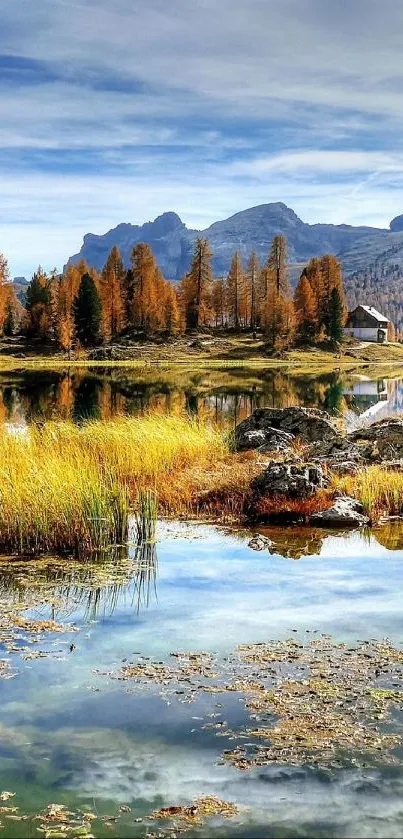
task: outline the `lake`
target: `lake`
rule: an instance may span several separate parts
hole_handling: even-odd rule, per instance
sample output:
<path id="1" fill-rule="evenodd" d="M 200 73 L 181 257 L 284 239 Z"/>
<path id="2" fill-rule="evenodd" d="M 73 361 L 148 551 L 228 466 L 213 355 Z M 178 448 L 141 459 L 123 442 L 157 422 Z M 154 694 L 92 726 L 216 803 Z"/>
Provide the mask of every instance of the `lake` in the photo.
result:
<path id="1" fill-rule="evenodd" d="M 159 522 L 156 543 L 121 548 L 117 557 L 81 563 L 62 558 L 20 559 L 0 558 L 0 833 L 7 839 L 90 837 L 172 839 L 176 836 L 257 839 L 265 837 L 403 837 L 403 716 L 400 695 L 403 679 L 403 625 L 401 601 L 403 578 L 403 529 L 398 523 L 367 532 L 329 532 L 297 527 L 264 529 L 271 547 L 258 553 L 249 546 L 251 532 L 193 523 Z M 0 420 L 16 427 L 49 419 L 107 419 L 119 414 L 183 412 L 232 426 L 260 406 L 284 407 L 297 404 L 318 407 L 344 417 L 349 428 L 402 411 L 403 380 L 366 375 L 365 371 L 301 374 L 272 369 L 160 367 L 147 368 L 60 368 L 56 370 L 0 372 Z M 225 810 L 209 818 L 194 801 Z M 160 820 L 161 808 L 189 808 Z M 306 719 L 316 719 L 314 735 Z"/>
<path id="2" fill-rule="evenodd" d="M 236 646 L 291 638 L 301 645 L 324 632 L 353 648 L 360 640 L 389 638 L 396 646 L 403 643 L 401 596 L 403 580 L 403 534 L 400 528 L 386 527 L 371 535 L 357 532 L 343 535 L 303 529 L 266 529 L 272 541 L 271 551 L 254 552 L 248 545 L 250 532 L 233 532 L 205 525 L 159 523 L 156 547 L 149 546 L 146 556 L 131 548 L 115 566 L 104 563 L 79 564 L 58 560 L 0 562 L 2 659 L 9 665 L 8 678 L 1 678 L 0 755 L 0 790 L 16 794 L 0 804 L 17 806 L 26 819 L 17 822 L 0 814 L 3 837 L 36 837 L 41 823 L 31 817 L 51 804 L 64 805 L 71 811 L 92 811 L 94 836 L 133 837 L 158 834 L 160 823 L 148 823 L 147 816 L 158 808 L 187 804 L 202 796 L 215 796 L 240 807 L 237 816 L 191 827 L 184 835 L 206 837 L 365 837 L 403 836 L 403 769 L 401 749 L 396 762 L 390 765 L 382 753 L 366 755 L 363 765 L 348 753 L 340 766 L 323 767 L 309 762 L 297 764 L 279 761 L 243 771 L 221 759 L 224 750 L 235 747 L 229 732 L 244 727 L 249 717 L 239 694 L 194 692 L 188 702 L 186 683 L 178 693 L 152 681 L 144 690 L 120 676 L 129 662 L 172 662 L 172 652 L 192 651 L 226 661 Z M 12 629 L 4 617 L 19 604 L 25 606 L 24 619 L 56 622 L 29 632 L 23 621 Z M 403 718 L 399 708 L 394 710 L 394 727 L 402 732 Z"/>
<path id="3" fill-rule="evenodd" d="M 251 413 L 254 408 L 263 406 L 282 407 L 298 404 L 325 409 L 332 414 L 342 413 L 353 426 L 358 416 L 363 423 L 403 410 L 403 379 L 379 378 L 360 369 L 355 373 L 332 372 L 307 375 L 270 368 L 231 367 L 190 369 L 182 366 L 168 367 L 160 365 L 150 368 L 99 367 L 89 368 L 60 368 L 56 370 L 18 370 L 10 372 L 0 372 L 0 419 L 16 424 L 47 419 L 70 418 L 78 422 L 90 418 L 106 419 L 117 414 L 140 414 L 148 410 L 160 412 L 187 412 L 195 416 L 208 417 L 219 423 L 235 423 Z"/>

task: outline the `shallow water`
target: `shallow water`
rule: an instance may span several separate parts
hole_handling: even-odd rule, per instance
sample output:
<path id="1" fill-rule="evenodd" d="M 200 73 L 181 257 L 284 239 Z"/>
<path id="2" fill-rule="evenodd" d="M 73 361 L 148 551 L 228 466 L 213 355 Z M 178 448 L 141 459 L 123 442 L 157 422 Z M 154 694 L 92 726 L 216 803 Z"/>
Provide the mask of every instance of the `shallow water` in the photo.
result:
<path id="1" fill-rule="evenodd" d="M 236 422 L 249 415 L 255 407 L 269 406 L 278 408 L 299 404 L 323 409 L 333 414 L 344 414 L 350 426 L 358 422 L 369 422 L 403 409 L 403 384 L 401 380 L 369 377 L 362 368 L 357 374 L 347 374 L 339 371 L 323 374 L 302 375 L 282 370 L 240 367 L 191 370 L 182 366 L 175 368 L 155 365 L 151 368 L 60 368 L 56 370 L 18 370 L 10 372 L 0 372 L 0 419 L 16 424 L 45 419 L 68 418 L 78 421 L 88 418 L 108 418 L 117 414 L 138 414 L 150 409 L 164 413 L 185 411 L 194 416 L 207 416 L 218 422 Z"/>
<path id="2" fill-rule="evenodd" d="M 328 633 L 352 646 L 360 639 L 389 637 L 395 645 L 403 645 L 401 593 L 403 578 L 403 549 L 389 550 L 403 545 L 400 531 L 383 528 L 377 536 L 357 533 L 343 535 L 285 529 L 268 531 L 276 546 L 273 554 L 248 548 L 249 533 L 230 533 L 207 526 L 161 524 L 151 573 L 140 580 L 134 565 L 124 562 L 120 576 L 107 567 L 72 565 L 63 573 L 58 562 L 46 566 L 0 563 L 0 594 L 4 608 L 26 596 L 25 585 L 37 578 L 37 590 L 28 616 L 67 623 L 65 633 L 46 632 L 38 642 L 14 639 L 11 652 L 3 642 L 0 658 L 10 661 L 15 677 L 0 680 L 0 789 L 17 793 L 12 800 L 23 813 L 37 812 L 50 803 L 66 804 L 71 808 L 89 807 L 96 815 L 114 815 L 121 804 L 131 808 L 109 826 L 97 821 L 94 835 L 117 837 L 145 836 L 149 823 L 136 821 L 159 807 L 189 803 L 198 796 L 213 795 L 244 807 L 236 817 L 195 828 L 184 835 L 206 837 L 292 837 L 403 836 L 403 764 L 384 765 L 381 758 L 367 760 L 365 768 L 351 766 L 325 771 L 311 765 L 295 766 L 276 764 L 243 772 L 218 760 L 228 740 L 201 726 L 216 712 L 232 728 L 243 724 L 246 714 L 238 695 L 199 695 L 195 702 L 164 701 L 157 687 L 137 692 L 129 681 L 121 681 L 109 676 L 137 654 L 165 661 L 173 651 L 190 650 L 228 655 L 236 645 L 292 637 L 303 641 L 315 633 Z M 4 837 L 37 836 L 38 822 L 13 822 L 2 818 Z"/>

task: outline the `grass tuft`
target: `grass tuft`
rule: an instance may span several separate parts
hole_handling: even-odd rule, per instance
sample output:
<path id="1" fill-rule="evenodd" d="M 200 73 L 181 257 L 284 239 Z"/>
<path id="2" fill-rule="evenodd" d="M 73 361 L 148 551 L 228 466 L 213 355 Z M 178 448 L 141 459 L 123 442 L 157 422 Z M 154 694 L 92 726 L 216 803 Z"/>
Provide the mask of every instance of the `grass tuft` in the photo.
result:
<path id="1" fill-rule="evenodd" d="M 389 470 L 379 465 L 372 465 L 354 475 L 334 477 L 333 482 L 334 488 L 340 490 L 344 493 L 357 499 L 363 504 L 365 512 L 373 522 L 383 515 L 400 515 L 403 510 L 403 472 Z"/>
<path id="2" fill-rule="evenodd" d="M 129 505 L 140 498 L 140 517 L 148 534 L 156 513 L 156 493 L 160 488 L 165 510 L 172 512 L 179 497 L 175 483 L 181 482 L 183 470 L 187 470 L 190 483 L 192 465 L 207 470 L 225 458 L 228 449 L 219 429 L 186 418 L 167 416 L 147 416 L 143 418 L 118 418 L 105 422 L 90 422 L 80 427 L 66 422 L 30 426 L 24 434 L 11 433 L 4 427 L 0 428 L 0 550 L 21 554 L 35 554 L 45 552 L 68 552 L 80 557 L 127 541 Z"/>

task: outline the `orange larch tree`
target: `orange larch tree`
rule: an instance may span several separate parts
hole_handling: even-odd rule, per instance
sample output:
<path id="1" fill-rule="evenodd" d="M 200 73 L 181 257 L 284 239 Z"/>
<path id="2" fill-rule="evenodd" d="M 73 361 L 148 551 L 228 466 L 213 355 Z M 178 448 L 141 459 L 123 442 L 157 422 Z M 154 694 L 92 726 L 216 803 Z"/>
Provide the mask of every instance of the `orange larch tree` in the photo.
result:
<path id="1" fill-rule="evenodd" d="M 237 330 L 241 327 L 242 305 L 245 307 L 245 279 L 240 255 L 237 250 L 232 259 L 230 269 L 227 277 L 226 288 L 226 293 L 229 322 Z"/>
<path id="2" fill-rule="evenodd" d="M 102 333 L 104 341 L 113 341 L 121 334 L 125 327 L 126 323 L 125 282 L 126 273 L 118 246 L 114 246 L 109 255 L 106 263 L 102 272 L 102 278 L 100 286 L 100 293 L 102 305 Z"/>
<path id="3" fill-rule="evenodd" d="M 318 311 L 316 299 L 310 283 L 306 275 L 302 273 L 296 288 L 294 296 L 294 304 L 296 324 L 296 337 L 301 342 L 309 342 L 314 340 L 318 331 Z"/>
<path id="4" fill-rule="evenodd" d="M 258 298 L 259 292 L 260 270 L 259 260 L 255 251 L 252 251 L 249 258 L 246 273 L 246 283 L 249 305 L 249 325 L 252 330 L 255 330 L 258 322 Z"/>
<path id="5" fill-rule="evenodd" d="M 211 263 L 212 253 L 207 239 L 198 238 L 196 241 L 190 271 L 183 279 L 181 285 L 181 296 L 183 303 L 185 314 L 187 329 L 196 329 L 203 325 L 207 325 L 211 316 L 211 298 L 212 270 Z"/>

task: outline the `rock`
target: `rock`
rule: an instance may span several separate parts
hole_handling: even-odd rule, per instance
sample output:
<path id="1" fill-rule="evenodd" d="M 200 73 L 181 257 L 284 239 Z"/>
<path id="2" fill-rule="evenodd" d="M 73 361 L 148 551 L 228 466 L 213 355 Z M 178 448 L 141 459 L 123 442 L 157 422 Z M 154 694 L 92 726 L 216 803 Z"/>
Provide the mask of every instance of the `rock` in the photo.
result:
<path id="1" fill-rule="evenodd" d="M 285 462 L 281 463 L 273 462 L 267 466 L 265 470 L 252 481 L 250 487 L 254 496 L 280 496 L 290 499 L 302 499 L 311 496 L 319 489 L 327 486 L 327 481 L 320 466 L 316 464 L 304 464 L 292 462 Z"/>
<path id="2" fill-rule="evenodd" d="M 352 498 L 345 496 L 336 498 L 331 508 L 313 514 L 310 518 L 310 524 L 314 526 L 329 527 L 360 527 L 369 523 L 369 518 L 363 514 L 363 507 L 361 503 Z"/>
<path id="3" fill-rule="evenodd" d="M 354 474 L 360 466 L 365 464 L 369 453 L 367 444 L 363 447 L 357 442 L 351 439 L 351 435 L 347 435 L 343 436 L 339 434 L 332 440 L 313 444 L 309 449 L 308 455 L 313 462 L 325 463 L 330 470 L 341 474 Z"/>
<path id="4" fill-rule="evenodd" d="M 327 413 L 316 409 L 299 407 L 292 407 L 282 409 L 258 408 L 247 418 L 238 425 L 235 430 L 235 445 L 238 450 L 250 448 L 250 432 L 259 431 L 267 435 L 268 446 L 274 438 L 274 431 L 279 431 L 290 435 L 294 438 L 299 438 L 306 442 L 323 441 L 328 441 L 338 436 L 338 432 Z M 259 440 L 263 440 L 260 435 Z M 254 448 L 259 447 L 254 444 Z"/>
<path id="5" fill-rule="evenodd" d="M 247 430 L 240 433 L 236 443 L 238 451 L 249 449 L 257 449 L 263 453 L 273 451 L 281 451 L 285 450 L 291 446 L 295 438 L 292 434 L 270 427 L 264 429 L 258 429 Z"/>
<path id="6" fill-rule="evenodd" d="M 403 458 L 403 420 L 397 419 L 387 419 L 374 423 L 368 427 L 359 429 L 353 432 L 348 435 L 348 440 L 358 444 L 366 459 L 380 462 L 384 460 L 390 460 Z"/>
<path id="7" fill-rule="evenodd" d="M 248 547 L 254 550 L 259 551 L 263 550 L 268 549 L 273 545 L 272 541 L 267 537 L 260 534 L 255 534 L 252 538 L 248 543 Z"/>

